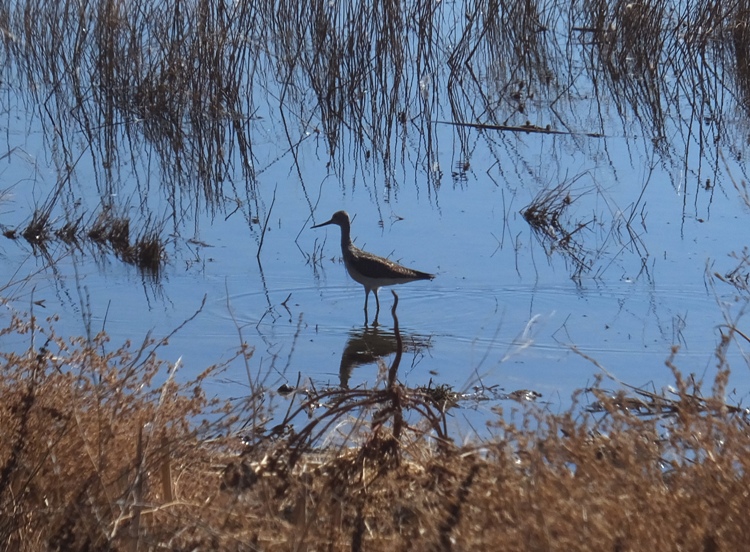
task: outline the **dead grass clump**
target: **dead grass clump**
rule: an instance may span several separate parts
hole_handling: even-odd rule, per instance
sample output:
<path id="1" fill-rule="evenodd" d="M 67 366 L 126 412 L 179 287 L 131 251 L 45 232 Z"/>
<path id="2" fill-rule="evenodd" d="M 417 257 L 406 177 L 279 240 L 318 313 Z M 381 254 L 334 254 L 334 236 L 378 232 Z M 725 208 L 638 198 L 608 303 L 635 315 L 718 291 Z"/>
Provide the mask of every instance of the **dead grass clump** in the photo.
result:
<path id="1" fill-rule="evenodd" d="M 135 252 L 134 259 L 136 266 L 143 271 L 156 277 L 160 274 L 162 265 L 166 257 L 165 248 L 165 244 L 158 233 L 154 231 L 147 231 L 137 237 L 134 247 Z"/>
<path id="2" fill-rule="evenodd" d="M 121 255 L 129 249 L 130 245 L 130 223 L 129 218 L 123 216 L 119 216 L 111 209 L 105 208 L 100 211 L 87 233 L 87 236 L 93 241 L 101 246 L 108 245 L 112 248 L 114 252 Z"/>
<path id="3" fill-rule="evenodd" d="M 10 550 L 46 550 L 135 549 L 138 543 L 148 548 L 174 537 L 179 532 L 173 522 L 178 519 L 183 531 L 186 512 L 193 510 L 218 487 L 218 474 L 210 468 L 210 461 L 218 456 L 200 438 L 205 430 L 222 431 L 222 422 L 200 424 L 199 419 L 217 406 L 205 397 L 200 380 L 179 384 L 173 376 L 177 368 L 155 358 L 153 351 L 158 344 L 148 340 L 136 351 L 128 346 L 106 353 L 108 338 L 102 334 L 89 343 L 77 338 L 68 342 L 16 318 L 1 334 L 13 333 L 48 340 L 43 349 L 22 354 L 1 352 L 0 391 L 3 396 L 0 414 L 0 538 Z"/>
<path id="4" fill-rule="evenodd" d="M 573 229 L 569 229 L 563 218 L 563 214 L 575 199 L 571 194 L 571 189 L 573 182 L 564 183 L 550 189 L 544 189 L 534 198 L 531 204 L 521 210 L 521 214 L 535 233 L 549 256 L 555 251 L 560 251 L 573 266 L 572 278 L 578 278 L 591 268 L 591 262 L 579 236 L 580 232 L 588 227 L 588 222 L 578 222 Z"/>
<path id="5" fill-rule="evenodd" d="M 160 234 L 162 228 L 154 224 L 150 220 L 145 223 L 145 227 L 137 237 L 132 245 L 128 244 L 122 248 L 113 248 L 116 254 L 125 261 L 136 266 L 141 272 L 153 278 L 159 278 L 163 264 L 166 258 L 166 245 Z"/>
<path id="6" fill-rule="evenodd" d="M 280 549 L 286 546 L 324 546 L 334 550 L 393 550 L 393 546 L 424 550 L 490 550 L 502 543 L 502 550 L 642 550 L 646 549 L 727 550 L 742 548 L 747 536 L 742 519 L 750 500 L 747 496 L 747 419 L 715 408 L 710 415 L 693 408 L 687 397 L 675 397 L 674 404 L 681 415 L 666 419 L 638 417 L 608 402 L 605 417 L 582 417 L 574 411 L 556 415 L 541 410 L 527 411 L 520 426 L 501 421 L 495 424 L 495 436 L 480 445 L 431 447 L 429 434 L 409 431 L 398 441 L 377 431 L 360 444 L 308 451 L 289 472 L 276 470 L 261 462 L 233 465 L 234 482 L 224 486 L 225 499 L 230 501 L 235 526 L 252 520 L 268 524 L 238 505 L 257 504 L 270 495 L 283 533 L 272 535 L 268 526 L 257 534 L 259 548 Z"/>
<path id="7" fill-rule="evenodd" d="M 21 234 L 31 246 L 37 246 L 44 247 L 49 240 L 52 233 L 52 224 L 50 218 L 50 212 L 45 209 L 35 209 L 32 219 Z"/>
<path id="8" fill-rule="evenodd" d="M 63 226 L 58 228 L 54 231 L 54 235 L 59 239 L 68 245 L 77 245 L 79 241 L 79 235 L 81 231 L 81 225 L 83 217 L 82 215 L 74 220 L 68 220 Z"/>
<path id="9" fill-rule="evenodd" d="M 108 233 L 107 217 L 106 216 L 107 210 L 104 210 L 99 213 L 91 226 L 87 232 L 87 237 L 101 246 L 106 245 Z"/>
<path id="10" fill-rule="evenodd" d="M 159 277 L 166 258 L 166 244 L 161 235 L 164 223 L 154 223 L 150 217 L 146 222 L 143 229 L 131 244 L 130 235 L 130 221 L 128 217 L 119 215 L 111 208 L 102 209 L 87 229 L 83 225 L 83 215 L 70 219 L 62 226 L 55 229 L 51 216 L 52 202 L 48 202 L 43 208 L 36 209 L 31 221 L 21 234 L 33 246 L 44 253 L 47 242 L 56 238 L 71 247 L 78 247 L 81 241 L 89 240 L 98 245 L 100 249 L 112 251 L 119 259 L 136 266 L 142 273 L 155 278 Z M 3 228 L 3 235 L 9 239 L 17 239 L 17 229 Z"/>
<path id="11" fill-rule="evenodd" d="M 107 238 L 113 250 L 117 253 L 121 255 L 130 248 L 130 240 L 129 236 L 130 232 L 130 222 L 128 218 L 124 217 L 115 217 L 110 222 Z"/>

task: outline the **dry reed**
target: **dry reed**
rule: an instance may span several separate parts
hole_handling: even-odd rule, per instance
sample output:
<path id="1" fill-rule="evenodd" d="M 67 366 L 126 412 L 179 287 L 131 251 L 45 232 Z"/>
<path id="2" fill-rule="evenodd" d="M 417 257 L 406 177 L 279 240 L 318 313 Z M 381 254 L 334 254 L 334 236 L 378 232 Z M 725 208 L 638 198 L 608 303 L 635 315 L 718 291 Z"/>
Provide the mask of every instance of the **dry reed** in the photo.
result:
<path id="1" fill-rule="evenodd" d="M 675 374 L 675 390 L 668 395 L 628 389 L 611 394 L 596 386 L 589 414 L 577 406 L 557 415 L 534 405 L 516 406 L 516 423 L 499 409 L 484 440 L 457 446 L 442 429 L 443 407 L 423 391 L 406 389 L 396 380 L 397 360 L 380 389 L 308 391 L 276 428 L 244 427 L 244 420 L 262 417 L 207 398 L 201 384 L 214 367 L 194 381 L 179 383 L 179 362 L 171 366 L 157 359 L 154 341 L 109 351 L 108 337 L 63 340 L 30 319 L 14 318 L 0 335 L 26 336 L 45 346 L 18 353 L 2 352 L 0 424 L 0 536 L 10 550 L 258 549 L 323 548 L 334 550 L 450 549 L 559 550 L 612 550 L 675 549 L 705 551 L 742 549 L 748 537 L 743 520 L 748 507 L 748 413 L 723 401 L 729 370 L 719 372 L 711 396 L 703 397 L 696 381 L 682 379 L 673 357 L 667 362 Z"/>

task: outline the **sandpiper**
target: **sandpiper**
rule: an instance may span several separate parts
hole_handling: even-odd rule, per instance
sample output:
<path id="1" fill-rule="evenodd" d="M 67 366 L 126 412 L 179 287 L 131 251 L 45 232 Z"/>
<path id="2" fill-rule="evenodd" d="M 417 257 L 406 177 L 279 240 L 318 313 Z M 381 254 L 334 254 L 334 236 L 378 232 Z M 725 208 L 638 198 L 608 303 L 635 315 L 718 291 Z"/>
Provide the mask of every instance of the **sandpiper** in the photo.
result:
<path id="1" fill-rule="evenodd" d="M 350 276 L 357 282 L 364 286 L 366 294 L 364 308 L 366 326 L 368 319 L 368 305 L 369 293 L 373 290 L 376 300 L 377 308 L 373 326 L 378 326 L 379 305 L 378 292 L 380 287 L 389 285 L 402 284 L 418 280 L 432 280 L 435 275 L 407 268 L 387 259 L 359 249 L 352 242 L 350 236 L 350 220 L 347 212 L 342 210 L 335 213 L 329 221 L 311 227 L 316 228 L 332 224 L 338 225 L 341 230 L 341 245 L 344 264 Z"/>

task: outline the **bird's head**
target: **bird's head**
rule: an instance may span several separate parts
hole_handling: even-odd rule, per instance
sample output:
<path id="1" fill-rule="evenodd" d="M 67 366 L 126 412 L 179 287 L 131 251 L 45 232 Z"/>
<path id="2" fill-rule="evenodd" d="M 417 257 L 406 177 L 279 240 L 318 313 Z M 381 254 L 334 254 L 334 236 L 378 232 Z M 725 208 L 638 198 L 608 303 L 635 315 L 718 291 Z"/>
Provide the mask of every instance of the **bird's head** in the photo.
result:
<path id="1" fill-rule="evenodd" d="M 316 225 L 310 228 L 317 228 L 328 225 L 333 224 L 337 225 L 341 227 L 348 227 L 350 221 L 348 213 L 346 211 L 340 210 L 333 214 L 332 218 L 326 222 Z"/>

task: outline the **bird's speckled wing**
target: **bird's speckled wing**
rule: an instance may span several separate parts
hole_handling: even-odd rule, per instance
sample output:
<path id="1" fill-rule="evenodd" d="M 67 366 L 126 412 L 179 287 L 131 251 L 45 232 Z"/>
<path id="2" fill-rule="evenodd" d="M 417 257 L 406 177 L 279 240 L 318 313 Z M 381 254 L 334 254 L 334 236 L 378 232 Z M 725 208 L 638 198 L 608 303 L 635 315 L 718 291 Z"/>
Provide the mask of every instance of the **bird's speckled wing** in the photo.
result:
<path id="1" fill-rule="evenodd" d="M 419 280 L 422 279 L 433 279 L 434 275 L 408 268 L 384 258 L 361 250 L 353 246 L 350 250 L 351 256 L 351 262 L 356 270 L 365 277 L 375 279 L 387 278 L 392 279 Z"/>

